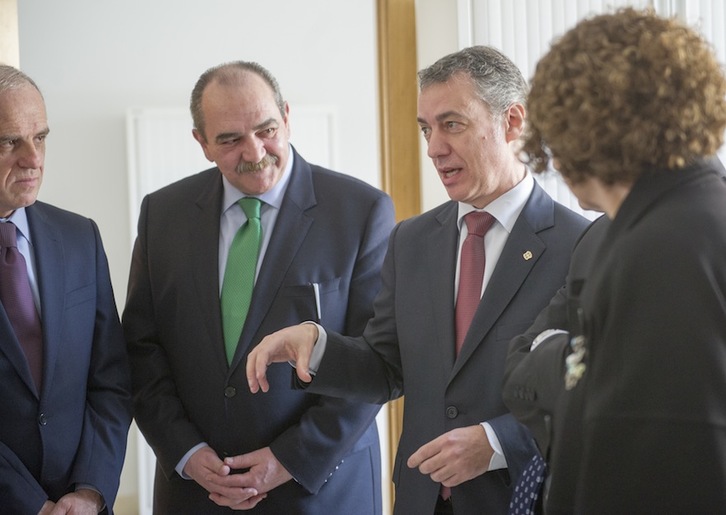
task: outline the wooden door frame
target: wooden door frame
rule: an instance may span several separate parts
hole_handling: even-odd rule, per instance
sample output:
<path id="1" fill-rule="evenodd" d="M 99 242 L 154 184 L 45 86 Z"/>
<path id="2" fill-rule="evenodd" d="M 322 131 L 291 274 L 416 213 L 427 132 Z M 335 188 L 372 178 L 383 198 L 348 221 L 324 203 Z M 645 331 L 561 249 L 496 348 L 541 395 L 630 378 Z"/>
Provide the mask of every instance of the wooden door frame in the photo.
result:
<path id="1" fill-rule="evenodd" d="M 19 67 L 19 44 L 18 21 L 17 0 L 0 0 L 0 63 L 10 65 L 15 67 Z"/>
<path id="2" fill-rule="evenodd" d="M 395 207 L 397 220 L 402 220 L 421 213 L 421 205 L 419 129 L 416 119 L 418 90 L 415 19 L 415 0 L 377 0 L 377 15 L 379 79 L 381 171 L 382 189 L 392 197 Z M 387 403 L 389 414 L 388 438 L 390 462 L 388 466 L 392 471 L 401 432 L 403 412 L 403 398 Z M 392 501 L 395 495 L 390 484 Z"/>

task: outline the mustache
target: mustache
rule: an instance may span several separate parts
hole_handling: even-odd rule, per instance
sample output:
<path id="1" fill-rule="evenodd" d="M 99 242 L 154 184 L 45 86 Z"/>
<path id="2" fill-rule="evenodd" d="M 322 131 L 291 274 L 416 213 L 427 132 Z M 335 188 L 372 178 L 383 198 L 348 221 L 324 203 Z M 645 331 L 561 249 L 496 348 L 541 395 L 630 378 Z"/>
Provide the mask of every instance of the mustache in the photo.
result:
<path id="1" fill-rule="evenodd" d="M 277 157 L 269 154 L 266 154 L 258 163 L 244 161 L 239 164 L 237 168 L 237 173 L 247 173 L 256 172 L 268 167 L 268 166 L 275 165 L 279 160 Z"/>

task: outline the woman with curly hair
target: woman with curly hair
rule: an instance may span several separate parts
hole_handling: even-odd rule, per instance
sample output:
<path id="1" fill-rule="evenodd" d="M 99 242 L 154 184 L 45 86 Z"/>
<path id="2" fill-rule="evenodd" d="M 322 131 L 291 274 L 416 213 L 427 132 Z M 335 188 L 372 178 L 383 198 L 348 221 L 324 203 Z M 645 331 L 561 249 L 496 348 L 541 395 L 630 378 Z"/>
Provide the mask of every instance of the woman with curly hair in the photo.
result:
<path id="1" fill-rule="evenodd" d="M 536 68 L 528 101 L 530 115 L 523 150 L 531 166 L 539 172 L 555 166 L 583 205 L 603 211 L 612 222 L 598 250 L 592 272 L 583 286 L 579 314 L 584 346 L 570 367 L 569 383 L 583 389 L 582 421 L 560 420 L 554 424 L 582 423 L 581 442 L 555 441 L 555 446 L 580 445 L 575 506 L 576 513 L 714 513 L 726 510 L 726 182 L 714 154 L 722 144 L 726 118 L 726 77 L 711 48 L 696 32 L 676 20 L 659 17 L 651 12 L 626 9 L 584 20 L 555 43 Z M 557 462 L 552 465 L 552 484 L 558 477 Z"/>

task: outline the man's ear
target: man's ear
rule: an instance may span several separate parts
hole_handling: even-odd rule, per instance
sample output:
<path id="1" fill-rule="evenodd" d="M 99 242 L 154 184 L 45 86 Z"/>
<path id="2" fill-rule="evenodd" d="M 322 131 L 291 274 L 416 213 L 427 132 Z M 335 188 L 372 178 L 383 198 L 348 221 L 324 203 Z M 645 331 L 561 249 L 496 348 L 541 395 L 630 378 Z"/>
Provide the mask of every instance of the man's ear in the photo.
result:
<path id="1" fill-rule="evenodd" d="M 289 138 L 291 133 L 290 131 L 289 116 L 290 110 L 289 105 L 286 100 L 284 103 L 284 107 L 283 124 L 285 128 L 287 135 L 288 139 Z"/>
<path id="2" fill-rule="evenodd" d="M 208 145 L 205 137 L 195 128 L 192 129 L 192 134 L 194 138 L 201 146 L 205 156 L 210 162 L 214 162 L 208 150 Z"/>
<path id="3" fill-rule="evenodd" d="M 514 103 L 504 112 L 505 134 L 506 142 L 510 142 L 518 140 L 524 131 L 526 111 L 524 106 L 520 103 Z"/>

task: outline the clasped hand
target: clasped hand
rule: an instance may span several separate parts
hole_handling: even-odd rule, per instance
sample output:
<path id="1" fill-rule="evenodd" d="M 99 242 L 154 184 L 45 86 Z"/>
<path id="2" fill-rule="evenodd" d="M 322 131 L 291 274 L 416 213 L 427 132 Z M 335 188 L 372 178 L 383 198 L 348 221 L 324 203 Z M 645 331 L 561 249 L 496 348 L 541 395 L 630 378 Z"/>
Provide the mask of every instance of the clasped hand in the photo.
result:
<path id="1" fill-rule="evenodd" d="M 38 515 L 97 515 L 103 506 L 102 496 L 95 491 L 88 489 L 80 489 L 67 494 L 62 497 L 55 503 L 49 500 L 44 503 Z"/>
<path id="2" fill-rule="evenodd" d="M 210 500 L 221 506 L 226 506 L 234 510 L 247 510 L 253 508 L 261 501 L 267 497 L 267 492 L 292 479 L 291 475 L 279 462 L 268 447 L 242 455 L 225 458 L 223 462 L 210 447 L 203 447 L 193 454 L 187 463 L 184 470 L 186 474 L 208 491 Z M 246 472 L 235 474 L 231 472 L 248 468 Z"/>

